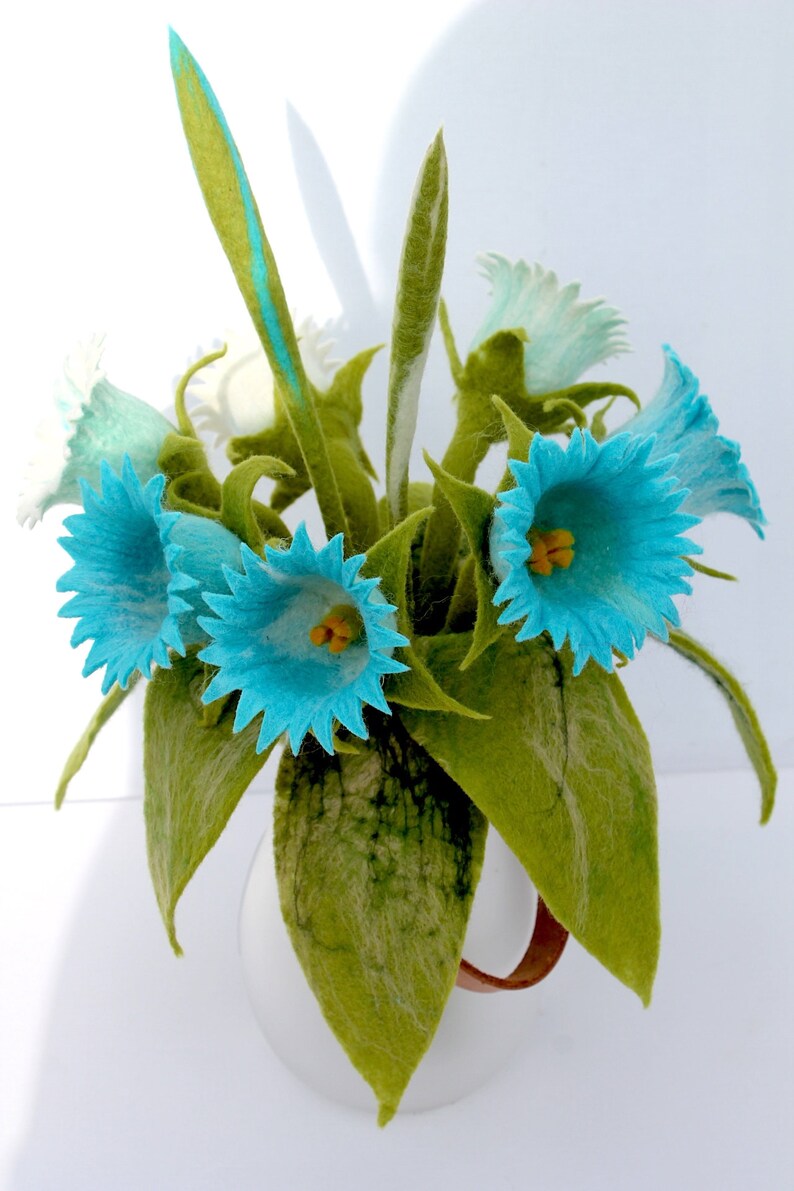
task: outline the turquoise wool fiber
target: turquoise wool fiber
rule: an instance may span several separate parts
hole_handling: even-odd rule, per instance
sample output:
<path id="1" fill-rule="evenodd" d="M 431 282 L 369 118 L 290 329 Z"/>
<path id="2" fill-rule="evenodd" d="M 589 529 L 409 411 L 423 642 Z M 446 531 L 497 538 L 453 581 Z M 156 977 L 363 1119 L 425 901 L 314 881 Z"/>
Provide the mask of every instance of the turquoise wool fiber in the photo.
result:
<path id="1" fill-rule="evenodd" d="M 700 519 L 678 511 L 686 495 L 668 473 L 669 459 L 651 462 L 652 441 L 621 435 L 599 446 L 588 431 L 575 430 L 566 448 L 538 434 L 533 437 L 527 462 L 508 461 L 517 486 L 500 494 L 490 534 L 490 561 L 500 581 L 493 603 L 508 605 L 498 618 L 501 625 L 524 621 L 515 636 L 521 642 L 548 631 L 557 650 L 568 639 L 574 655 L 574 674 L 579 674 L 590 657 L 611 672 L 614 649 L 632 658 L 649 632 L 667 641 L 667 622 L 677 626 L 679 617 L 671 596 L 692 590 L 683 577 L 693 572 L 683 555 L 700 552 L 700 547 L 680 535 Z M 527 538 L 531 530 L 549 531 L 567 529 L 574 537 L 574 557 L 568 569 L 556 568 L 549 574 L 534 574 L 528 566 L 534 549 Z"/>
<path id="2" fill-rule="evenodd" d="M 358 577 L 365 555 L 344 559 L 342 534 L 317 551 L 301 522 L 288 550 L 266 547 L 264 560 L 243 546 L 244 574 L 227 573 L 231 595 L 208 595 L 207 602 L 219 620 L 200 618 L 200 623 L 214 640 L 199 656 L 219 669 L 203 696 L 206 703 L 240 690 L 234 730 L 241 731 L 258 713 L 265 713 L 257 745 L 260 752 L 287 731 L 293 753 L 297 753 L 306 734 L 311 730 L 326 751 L 332 753 L 334 720 L 364 740 L 368 734 L 362 715 L 363 704 L 369 704 L 385 713 L 391 712 L 380 685 L 383 676 L 410 668 L 392 657 L 395 647 L 407 645 L 409 640 L 395 629 L 394 606 L 387 603 L 378 588 L 379 580 Z M 361 619 L 361 634 L 337 655 L 313 643 L 308 634 L 334 607 L 351 606 Z"/>
<path id="3" fill-rule="evenodd" d="M 83 480 L 81 486 L 85 511 L 68 517 L 63 523 L 70 535 L 58 540 L 76 564 L 58 580 L 57 591 L 77 592 L 61 609 L 59 615 L 79 618 L 70 642 L 74 647 L 93 639 L 83 672 L 86 676 L 105 665 L 102 689 L 106 694 L 115 681 L 125 689 L 135 671 L 149 679 L 153 666 L 170 667 L 169 649 L 184 656 L 186 646 L 208 640 L 198 622 L 197 613 L 208 611 L 203 597 L 206 590 L 228 590 L 224 572 L 240 565 L 240 541 L 220 524 L 204 518 L 166 511 L 160 506 L 166 477 L 158 474 L 143 487 L 128 456 L 124 459 L 120 478 L 106 461 L 101 464 L 101 494 Z"/>
<path id="4" fill-rule="evenodd" d="M 591 366 L 629 349 L 623 333 L 625 320 L 616 309 L 599 298 L 579 302 L 580 284 L 572 283 L 561 286 L 555 273 L 536 263 L 531 266 L 521 260 L 514 263 L 495 252 L 478 256 L 482 274 L 492 283 L 492 301 L 483 323 L 472 341 L 472 351 L 498 331 L 522 330 L 527 337 L 524 353 L 527 391 L 534 396 L 560 390 L 572 384 Z"/>
<path id="5" fill-rule="evenodd" d="M 119 471 L 125 455 L 129 455 L 139 478 L 144 483 L 158 473 L 158 459 L 164 440 L 175 428 L 166 418 L 145 402 L 119 389 L 108 381 L 101 364 L 103 340 L 98 338 L 74 351 L 65 363 L 62 377 L 55 390 L 53 411 L 39 432 L 39 450 L 29 467 L 24 491 L 19 501 L 18 516 L 20 523 L 33 525 L 55 504 L 82 504 L 80 481 L 85 480 L 94 488 L 99 488 L 101 462 L 105 461 Z"/>
<path id="6" fill-rule="evenodd" d="M 656 436 L 650 457 L 653 461 L 672 454 L 676 456 L 672 469 L 680 486 L 689 490 L 681 508 L 702 518 L 708 514 L 720 512 L 731 513 L 746 520 L 761 538 L 766 521 L 757 491 L 745 464 L 741 462 L 739 444 L 718 434 L 719 423 L 707 397 L 700 392 L 698 379 L 669 346 L 664 345 L 665 365 L 662 383 L 654 398 L 619 430 L 637 436 Z"/>

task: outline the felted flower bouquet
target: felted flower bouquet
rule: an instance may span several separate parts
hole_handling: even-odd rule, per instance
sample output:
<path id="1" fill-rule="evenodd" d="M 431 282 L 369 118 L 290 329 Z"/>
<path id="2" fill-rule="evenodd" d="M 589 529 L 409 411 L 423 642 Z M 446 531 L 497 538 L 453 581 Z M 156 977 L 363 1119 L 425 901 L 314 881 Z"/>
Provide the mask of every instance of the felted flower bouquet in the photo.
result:
<path id="1" fill-rule="evenodd" d="M 624 351 L 623 318 L 601 299 L 584 301 L 550 271 L 490 254 L 481 258 L 492 300 L 466 357 L 459 355 L 441 292 L 447 221 L 447 165 L 440 133 L 426 153 L 410 207 L 397 286 L 390 347 L 384 494 L 359 434 L 363 385 L 375 348 L 334 368 L 321 335 L 310 322 L 296 329 L 238 150 L 208 80 L 177 35 L 171 34 L 172 64 L 184 130 L 203 197 L 252 319 L 262 355 L 214 351 L 191 367 L 176 389 L 173 420 L 115 387 L 105 376 L 96 340 L 70 359 L 57 394 L 54 433 L 45 440 L 20 506 L 21 520 L 33 523 L 54 505 L 75 504 L 60 542 L 74 563 L 57 585 L 70 595 L 60 614 L 77 620 L 71 645 L 91 642 L 83 673 L 103 670 L 103 701 L 68 761 L 55 799 L 59 806 L 97 733 L 140 679 L 146 679 L 144 765 L 148 857 L 157 900 L 174 951 L 177 901 L 271 751 L 284 740 L 276 787 L 274 844 L 282 910 L 296 953 L 332 1030 L 379 1100 L 381 1124 L 389 1120 L 433 1036 L 456 979 L 471 988 L 526 988 L 551 970 L 569 933 L 647 1004 L 657 962 L 660 935 L 654 776 L 647 743 L 617 674 L 652 634 L 707 674 L 725 696 L 761 785 L 763 822 L 772 812 L 776 775 L 755 713 L 735 678 L 680 628 L 675 598 L 689 594 L 692 572 L 730 579 L 701 563 L 691 533 L 708 513 L 730 512 L 763 536 L 764 514 L 737 445 L 724 437 L 694 374 L 668 347 L 659 392 L 644 406 L 625 385 L 580 379 L 592 366 Z M 539 891 L 539 912 L 527 954 L 510 977 L 489 976 L 461 958 L 490 822 L 517 856 Z M 434 483 L 410 480 L 409 461 L 427 352 L 438 323 L 455 387 L 456 428 L 442 459 L 425 455 Z M 321 544 L 283 519 L 294 501 L 312 489 L 327 533 Z M 475 485 L 478 468 L 493 445 L 507 443 L 508 466 L 495 494 Z M 211 432 L 224 441 L 231 468 L 217 476 L 203 440 Z M 608 432 L 605 414 L 620 399 L 637 407 L 618 430 Z M 267 504 L 253 495 L 262 478 L 272 481 Z"/>

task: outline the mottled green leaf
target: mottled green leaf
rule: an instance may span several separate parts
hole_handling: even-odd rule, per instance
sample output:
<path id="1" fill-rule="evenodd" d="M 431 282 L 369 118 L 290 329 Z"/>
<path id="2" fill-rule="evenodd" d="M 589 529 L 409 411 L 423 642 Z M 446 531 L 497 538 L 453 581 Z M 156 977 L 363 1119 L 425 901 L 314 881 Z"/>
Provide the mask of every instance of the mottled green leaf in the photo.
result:
<path id="1" fill-rule="evenodd" d="M 177 955 L 182 953 L 175 934 L 174 913 L 179 898 L 205 856 L 215 844 L 239 800 L 264 763 L 271 749 L 257 754 L 255 748 L 261 722 L 259 716 L 240 733 L 233 733 L 234 710 L 228 704 L 214 726 L 204 726 L 201 694 L 206 684 L 204 665 L 193 656 L 174 660 L 173 669 L 158 670 L 147 688 L 144 718 L 144 807 L 149 865 L 157 900 L 170 941 Z"/>
<path id="2" fill-rule="evenodd" d="M 416 426 L 420 387 L 436 317 L 445 255 L 448 207 L 447 163 L 442 134 L 439 130 L 424 159 L 415 187 L 403 245 L 393 319 L 388 392 L 386 471 L 386 491 L 393 524 L 402 520 L 406 513 L 409 458 Z"/>
<path id="3" fill-rule="evenodd" d="M 553 915 L 609 970 L 648 1003 L 657 962 L 660 937 L 655 786 L 648 744 L 618 678 L 589 663 L 579 677 L 572 677 L 570 656 L 558 655 L 543 638 L 521 644 L 505 634 L 464 672 L 459 668 L 471 645 L 465 633 L 436 637 L 426 643 L 427 662 L 441 684 L 458 699 L 493 716 L 489 723 L 468 721 L 441 713 L 421 715 L 407 710 L 401 716 L 412 735 L 468 794 L 519 858 Z"/>
<path id="4" fill-rule="evenodd" d="M 55 808 L 59 810 L 64 800 L 71 780 L 82 767 L 94 741 L 101 730 L 137 684 L 141 675 L 134 672 L 126 689 L 122 689 L 118 684 L 114 684 L 110 691 L 103 699 L 68 758 L 61 775 L 55 796 Z"/>
<path id="5" fill-rule="evenodd" d="M 777 780 L 777 775 L 768 745 L 756 713 L 747 695 L 736 678 L 698 642 L 679 630 L 670 630 L 669 645 L 679 654 L 700 668 L 715 684 L 727 701 L 735 725 L 760 783 L 762 797 L 761 824 L 767 823 L 774 807 Z"/>
<path id="6" fill-rule="evenodd" d="M 329 757 L 319 747 L 305 746 L 297 757 L 284 753 L 278 775 L 275 811 L 275 856 L 282 911 L 297 955 L 331 1029 L 378 1099 L 382 1126 L 393 1116 L 409 1080 L 431 1042 L 456 978 L 471 903 L 482 865 L 487 822 L 463 793 L 404 731 L 399 722 L 380 717 L 360 754 Z"/>

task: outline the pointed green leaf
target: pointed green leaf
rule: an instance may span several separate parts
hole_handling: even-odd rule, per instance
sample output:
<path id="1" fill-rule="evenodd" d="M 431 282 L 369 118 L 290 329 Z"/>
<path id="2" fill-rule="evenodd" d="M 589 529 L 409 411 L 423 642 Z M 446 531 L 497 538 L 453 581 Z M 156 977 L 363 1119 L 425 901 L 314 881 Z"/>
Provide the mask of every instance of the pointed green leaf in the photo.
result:
<path id="1" fill-rule="evenodd" d="M 380 1102 L 379 1123 L 384 1126 L 395 1113 L 407 1083 L 430 1044 L 455 981 L 473 895 L 481 870 L 487 824 L 475 807 L 401 727 L 382 718 L 358 755 L 329 756 L 315 746 L 304 746 L 297 758 L 284 751 L 277 780 L 274 845 L 282 911 L 295 951 L 331 1029 Z"/>
<path id="2" fill-rule="evenodd" d="M 346 521 L 310 388 L 300 356 L 297 341 L 273 253 L 264 232 L 259 212 L 238 150 L 218 101 L 201 69 L 177 34 L 170 30 L 171 63 L 184 132 L 205 203 L 269 361 L 289 419 L 304 456 L 329 536 L 347 530 Z"/>
<path id="3" fill-rule="evenodd" d="M 452 377 L 457 389 L 461 387 L 463 375 L 463 365 L 458 352 L 445 301 L 440 297 L 438 315 L 439 323 Z"/>
<path id="4" fill-rule="evenodd" d="M 508 443 L 508 458 L 525 461 L 528 459 L 529 451 L 534 433 L 500 397 L 494 396 L 492 400 L 502 419 L 504 425 Z M 514 483 L 511 476 L 510 487 Z"/>
<path id="5" fill-rule="evenodd" d="M 681 631 L 670 629 L 668 643 L 676 652 L 701 669 L 715 684 L 727 701 L 733 720 L 760 783 L 762 797 L 761 824 L 767 823 L 774 807 L 777 780 L 777 775 L 768 745 L 756 713 L 747 695 L 736 678 L 698 642 Z"/>
<path id="6" fill-rule="evenodd" d="M 144 807 L 149 865 L 157 900 L 172 947 L 177 954 L 182 954 L 175 932 L 174 915 L 178 899 L 206 855 L 214 845 L 243 794 L 268 757 L 270 749 L 258 754 L 255 747 L 260 727 L 259 717 L 238 734 L 233 733 L 234 709 L 228 705 L 215 726 L 205 727 L 202 721 L 204 708 L 200 696 L 206 684 L 205 666 L 192 655 L 184 659 L 175 658 L 172 670 L 158 670 L 147 688 L 144 717 Z"/>
<path id="7" fill-rule="evenodd" d="M 474 563 L 475 585 L 477 600 L 477 613 L 469 652 L 462 663 L 464 669 L 469 666 L 503 633 L 498 621 L 499 611 L 492 602 L 495 588 L 488 571 L 485 560 L 488 555 L 488 535 L 496 503 L 495 499 L 483 490 L 448 474 L 425 453 L 426 461 L 464 531 Z"/>
<path id="8" fill-rule="evenodd" d="M 728 573 L 710 567 L 690 556 L 686 556 L 685 561 L 691 566 L 693 570 L 703 575 L 731 582 L 738 582 L 737 577 Z"/>
<path id="9" fill-rule="evenodd" d="M 657 961 L 660 938 L 655 786 L 648 744 L 618 678 L 589 663 L 578 677 L 572 678 L 570 657 L 556 654 L 543 638 L 521 644 L 506 635 L 464 672 L 459 667 L 469 647 L 465 633 L 435 637 L 426 643 L 426 660 L 441 684 L 460 700 L 493 716 L 486 724 L 442 714 L 400 713 L 411 734 L 468 794 L 519 858 L 553 915 L 609 970 L 648 1003 Z"/>
<path id="10" fill-rule="evenodd" d="M 442 134 L 439 130 L 425 157 L 416 183 L 403 246 L 393 320 L 388 393 L 386 474 L 386 490 L 393 525 L 403 519 L 407 510 L 407 491 L 409 459 L 416 426 L 420 386 L 436 318 L 445 254 L 448 207 L 447 163 Z"/>
<path id="11" fill-rule="evenodd" d="M 55 795 L 55 808 L 59 810 L 64 800 L 71 780 L 82 767 L 94 741 L 101 730 L 135 687 L 141 675 L 134 672 L 126 689 L 122 689 L 118 684 L 114 684 L 110 691 L 103 699 L 68 758 L 64 767 Z"/>

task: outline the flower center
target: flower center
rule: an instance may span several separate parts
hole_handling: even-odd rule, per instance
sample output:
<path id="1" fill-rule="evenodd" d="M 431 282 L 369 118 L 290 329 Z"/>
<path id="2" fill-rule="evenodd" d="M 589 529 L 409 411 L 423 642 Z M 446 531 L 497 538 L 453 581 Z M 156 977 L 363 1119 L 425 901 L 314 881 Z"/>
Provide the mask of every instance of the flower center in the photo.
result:
<path id="1" fill-rule="evenodd" d="M 347 649 L 349 645 L 358 639 L 363 630 L 363 621 L 357 609 L 351 605 L 335 605 L 324 617 L 321 622 L 311 628 L 308 635 L 313 645 L 320 647 L 327 646 L 330 654 L 338 654 Z"/>
<path id="2" fill-rule="evenodd" d="M 550 575 L 555 567 L 563 569 L 570 567 L 574 557 L 574 538 L 571 532 L 565 529 L 557 529 L 545 531 L 533 527 L 529 534 L 529 542 L 532 547 L 532 552 L 528 566 L 533 573 L 545 576 Z"/>

